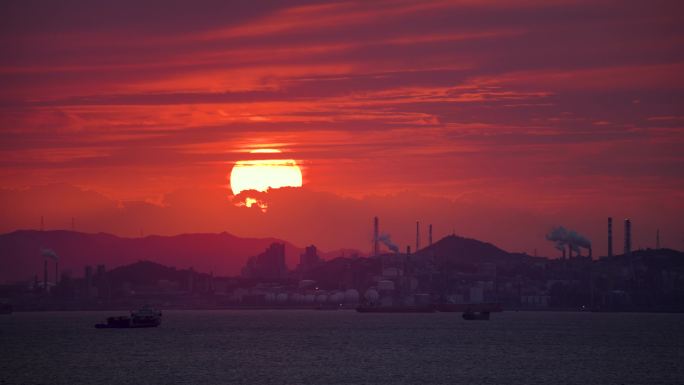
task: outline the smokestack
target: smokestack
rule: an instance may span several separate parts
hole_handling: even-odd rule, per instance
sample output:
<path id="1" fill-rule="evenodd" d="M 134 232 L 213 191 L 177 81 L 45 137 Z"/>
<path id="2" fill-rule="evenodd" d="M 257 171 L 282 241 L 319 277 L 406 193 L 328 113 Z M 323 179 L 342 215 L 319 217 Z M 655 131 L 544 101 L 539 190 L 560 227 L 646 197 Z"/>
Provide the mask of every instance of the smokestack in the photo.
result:
<path id="1" fill-rule="evenodd" d="M 432 224 L 429 224 L 429 246 L 432 246 L 433 242 L 432 233 Z"/>
<path id="2" fill-rule="evenodd" d="M 562 253 L 562 259 L 565 259 L 566 257 L 566 252 L 564 247 L 561 249 Z"/>
<path id="3" fill-rule="evenodd" d="M 375 257 L 378 257 L 379 253 L 379 221 L 378 216 L 374 217 L 374 232 L 373 243 L 374 241 L 373 249 L 373 253 Z"/>
<path id="4" fill-rule="evenodd" d="M 612 234 L 612 217 L 608 217 L 608 257 L 612 257 L 613 253 Z"/>
<path id="5" fill-rule="evenodd" d="M 409 256 L 411 255 L 411 249 L 410 245 L 407 245 L 406 251 L 406 255 Z"/>
<path id="6" fill-rule="evenodd" d="M 568 259 L 571 259 L 572 257 L 572 245 L 570 244 L 569 243 L 567 248 L 568 250 Z"/>
<path id="7" fill-rule="evenodd" d="M 419 223 L 417 220 L 416 225 L 416 250 L 417 252 L 420 248 L 420 230 Z"/>
<path id="8" fill-rule="evenodd" d="M 588 256 L 591 261 L 592 258 L 592 249 L 591 245 L 588 249 Z"/>
<path id="9" fill-rule="evenodd" d="M 48 280 L 48 264 L 47 259 L 44 259 L 44 291 L 47 292 L 48 288 L 47 284 Z"/>
<path id="10" fill-rule="evenodd" d="M 631 221 L 628 217 L 624 222 L 624 230 L 625 234 L 624 241 L 624 254 L 627 255 L 631 255 Z"/>

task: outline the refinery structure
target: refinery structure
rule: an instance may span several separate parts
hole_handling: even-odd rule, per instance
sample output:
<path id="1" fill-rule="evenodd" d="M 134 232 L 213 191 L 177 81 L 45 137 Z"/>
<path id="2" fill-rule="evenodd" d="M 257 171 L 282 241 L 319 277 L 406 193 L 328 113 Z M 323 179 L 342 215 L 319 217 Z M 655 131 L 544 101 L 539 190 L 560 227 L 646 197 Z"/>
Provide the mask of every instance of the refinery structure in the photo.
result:
<path id="1" fill-rule="evenodd" d="M 558 258 L 550 259 L 524 253 L 509 253 L 491 244 L 453 234 L 433 240 L 433 225 L 415 221 L 415 244 L 399 246 L 382 230 L 380 217 L 373 217 L 369 224 L 371 248 L 368 256 L 350 253 L 324 259 L 314 244 L 301 249 L 296 265 L 288 267 L 285 243 L 274 242 L 262 252 L 247 258 L 239 276 L 223 277 L 191 269 L 177 269 L 149 261 L 143 261 L 106 270 L 104 265 L 84 266 L 81 278 L 60 270 L 60 262 L 70 257 L 59 250 L 40 248 L 41 261 L 40 272 L 32 281 L 0 286 L 0 299 L 9 299 L 19 310 L 135 308 L 147 303 L 163 308 L 305 308 L 329 310 L 356 309 L 366 312 L 414 312 L 519 309 L 594 309 L 599 310 L 684 309 L 684 257 L 681 252 L 661 248 L 660 230 L 655 233 L 656 249 L 633 249 L 633 221 L 624 219 L 624 246 L 622 254 L 615 253 L 613 217 L 607 218 L 607 248 L 604 253 L 595 253 L 591 240 L 577 231 L 557 225 L 545 235 L 558 251 Z"/>

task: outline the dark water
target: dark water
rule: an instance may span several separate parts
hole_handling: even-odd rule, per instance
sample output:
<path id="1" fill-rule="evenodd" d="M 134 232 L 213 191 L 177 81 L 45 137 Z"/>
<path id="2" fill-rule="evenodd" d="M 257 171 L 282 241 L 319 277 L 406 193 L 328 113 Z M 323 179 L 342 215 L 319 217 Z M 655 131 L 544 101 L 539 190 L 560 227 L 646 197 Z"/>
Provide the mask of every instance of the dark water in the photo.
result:
<path id="1" fill-rule="evenodd" d="M 414 314 L 361 314 L 351 311 L 274 310 L 270 311 L 165 311 L 162 327 L 155 329 L 94 329 L 92 325 L 117 312 L 76 312 L 20 313 L 0 317 L 0 384 L 377 384 L 684 384 L 684 314 L 615 314 L 532 312 L 508 312 L 494 314 L 491 321 L 463 321 L 458 313 Z"/>

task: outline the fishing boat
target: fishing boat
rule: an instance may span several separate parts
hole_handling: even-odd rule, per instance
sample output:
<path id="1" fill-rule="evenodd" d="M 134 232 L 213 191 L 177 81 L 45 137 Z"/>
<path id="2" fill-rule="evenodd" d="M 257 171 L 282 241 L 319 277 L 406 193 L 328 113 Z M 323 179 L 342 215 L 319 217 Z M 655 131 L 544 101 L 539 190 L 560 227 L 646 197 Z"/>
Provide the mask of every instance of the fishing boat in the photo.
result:
<path id="1" fill-rule="evenodd" d="M 471 311 L 465 311 L 462 316 L 464 320 L 489 320 L 490 318 L 490 312 L 486 311 L 479 312 Z"/>
<path id="2" fill-rule="evenodd" d="M 95 328 L 101 329 L 108 328 L 143 328 L 156 327 L 160 326 L 162 313 L 158 310 L 146 306 L 136 311 L 132 311 L 130 316 L 116 316 L 107 318 L 106 323 L 99 323 L 95 325 Z"/>

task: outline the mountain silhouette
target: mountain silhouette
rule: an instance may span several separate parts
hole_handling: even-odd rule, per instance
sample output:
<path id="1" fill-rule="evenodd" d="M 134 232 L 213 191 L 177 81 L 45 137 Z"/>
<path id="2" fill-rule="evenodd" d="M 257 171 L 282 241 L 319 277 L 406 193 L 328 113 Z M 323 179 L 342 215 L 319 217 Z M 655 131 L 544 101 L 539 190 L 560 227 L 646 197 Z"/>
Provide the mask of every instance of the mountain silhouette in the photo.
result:
<path id="1" fill-rule="evenodd" d="M 524 254 L 510 253 L 499 248 L 491 244 L 474 239 L 461 237 L 456 235 L 450 235 L 443 238 L 431 245 L 421 249 L 415 254 L 420 257 L 432 257 L 441 258 L 464 263 L 479 263 L 486 262 L 490 263 L 503 262 L 511 262 L 525 256 Z"/>
<path id="2" fill-rule="evenodd" d="M 44 248 L 53 250 L 59 257 L 60 271 L 70 271 L 72 276 L 81 277 L 85 266 L 103 264 L 109 269 L 143 260 L 151 261 L 181 269 L 193 267 L 198 272 L 212 272 L 216 275 L 237 275 L 248 258 L 262 252 L 273 242 L 285 243 L 286 262 L 290 268 L 295 267 L 303 250 L 289 242 L 273 238 L 242 238 L 226 233 L 211 234 L 207 233 L 160 236 L 153 235 L 141 238 L 126 238 L 104 233 L 93 234 L 70 231 L 43 231 L 22 230 L 0 235 L 0 282 L 17 281 L 29 279 L 38 274 L 39 280 L 43 279 L 43 257 L 40 250 Z M 49 280 L 53 281 L 54 269 L 53 262 L 49 262 Z M 321 253 L 323 258 L 337 256 L 339 252 Z"/>

